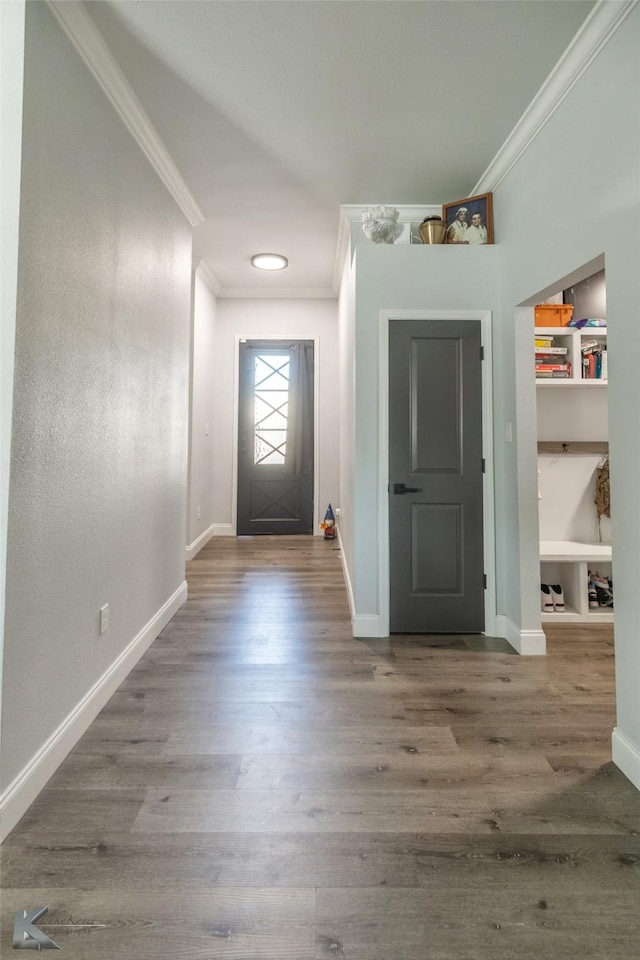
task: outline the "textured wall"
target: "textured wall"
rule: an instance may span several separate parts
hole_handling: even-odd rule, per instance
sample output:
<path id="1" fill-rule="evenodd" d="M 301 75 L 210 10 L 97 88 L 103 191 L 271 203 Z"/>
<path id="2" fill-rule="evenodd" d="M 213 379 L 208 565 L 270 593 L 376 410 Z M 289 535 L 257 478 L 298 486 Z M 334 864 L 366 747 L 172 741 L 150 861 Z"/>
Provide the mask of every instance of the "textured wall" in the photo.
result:
<path id="1" fill-rule="evenodd" d="M 194 280 L 191 379 L 191 412 L 189 458 L 189 502 L 187 532 L 187 545 L 193 544 L 214 522 L 213 469 L 215 451 L 212 425 L 213 421 L 215 382 L 213 374 L 217 304 L 215 297 L 196 270 Z"/>
<path id="2" fill-rule="evenodd" d="M 191 246 L 189 226 L 43 3 L 27 3 L 23 156 L 13 432 L 10 490 L 3 731 L 3 786 L 7 786 L 120 653 L 184 580 L 184 563 Z M 109 602 L 112 626 L 100 638 L 98 608 Z"/>
<path id="3" fill-rule="evenodd" d="M 0 5 L 0 89 L 2 125 L 2 136 L 0 140 L 0 168 L 2 172 L 2 215 L 0 219 L 1 250 L 0 267 L 0 546 L 0 711 L 2 703 L 2 667 L 4 651 L 4 642 L 9 474 L 15 340 L 19 222 L 19 209 L 24 58 L 25 1 Z"/>

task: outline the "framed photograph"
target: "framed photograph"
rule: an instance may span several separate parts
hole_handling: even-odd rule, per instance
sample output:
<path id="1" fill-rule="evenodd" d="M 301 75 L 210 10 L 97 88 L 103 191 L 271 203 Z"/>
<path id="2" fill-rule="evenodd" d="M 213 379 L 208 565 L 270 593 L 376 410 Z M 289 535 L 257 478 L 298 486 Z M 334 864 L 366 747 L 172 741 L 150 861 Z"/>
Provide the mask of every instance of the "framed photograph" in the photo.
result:
<path id="1" fill-rule="evenodd" d="M 493 244 L 492 193 L 486 193 L 443 205 L 442 218 L 447 226 L 444 243 L 469 245 L 480 244 Z"/>

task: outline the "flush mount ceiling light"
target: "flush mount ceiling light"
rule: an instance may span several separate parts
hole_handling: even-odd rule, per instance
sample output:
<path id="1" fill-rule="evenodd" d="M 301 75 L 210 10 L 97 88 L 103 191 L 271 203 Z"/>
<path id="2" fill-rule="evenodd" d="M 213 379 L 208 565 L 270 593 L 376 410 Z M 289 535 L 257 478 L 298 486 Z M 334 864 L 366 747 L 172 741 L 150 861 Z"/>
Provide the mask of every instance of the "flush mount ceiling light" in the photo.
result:
<path id="1" fill-rule="evenodd" d="M 251 260 L 251 264 L 255 267 L 262 270 L 268 270 L 272 271 L 285 269 L 288 265 L 288 261 L 286 257 L 278 254 L 268 253 L 263 253 L 252 256 Z"/>

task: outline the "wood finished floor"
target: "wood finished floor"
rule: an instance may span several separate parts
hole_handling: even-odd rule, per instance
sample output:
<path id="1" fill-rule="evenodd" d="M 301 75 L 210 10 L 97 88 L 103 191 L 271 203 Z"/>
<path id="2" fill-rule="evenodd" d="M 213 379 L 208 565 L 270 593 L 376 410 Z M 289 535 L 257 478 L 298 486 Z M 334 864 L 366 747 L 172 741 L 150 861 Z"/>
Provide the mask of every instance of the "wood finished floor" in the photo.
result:
<path id="1" fill-rule="evenodd" d="M 336 543 L 310 538 L 213 539 L 188 566 L 189 599 L 110 701 L 2 847 L 2 956 L 11 957 L 12 912 L 48 905 L 47 924 L 101 923 L 85 932 L 40 924 L 61 946 L 63 958 L 87 960 L 308 960 L 333 957 L 354 960 L 627 960 L 640 954 L 640 795 L 610 762 L 610 735 L 615 722 L 612 628 L 555 628 L 546 658 L 518 658 L 504 641 L 479 637 L 397 637 L 361 642 L 350 637 L 348 609 Z"/>

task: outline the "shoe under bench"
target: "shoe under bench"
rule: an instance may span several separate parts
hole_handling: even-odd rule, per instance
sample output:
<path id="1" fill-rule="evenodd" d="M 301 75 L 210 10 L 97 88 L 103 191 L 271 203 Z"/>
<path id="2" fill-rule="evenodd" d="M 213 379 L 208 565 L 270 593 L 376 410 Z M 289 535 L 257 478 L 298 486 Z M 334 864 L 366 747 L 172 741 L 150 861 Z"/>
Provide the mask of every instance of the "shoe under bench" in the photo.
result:
<path id="1" fill-rule="evenodd" d="M 544 583 L 560 583 L 563 588 L 565 603 L 565 611 L 541 613 L 542 621 L 608 623 L 613 621 L 614 611 L 606 608 L 590 609 L 588 602 L 588 571 L 596 569 L 605 576 L 611 576 L 611 563 L 612 551 L 611 544 L 565 540 L 547 540 L 540 542 L 540 561 L 541 567 L 540 580 Z"/>

